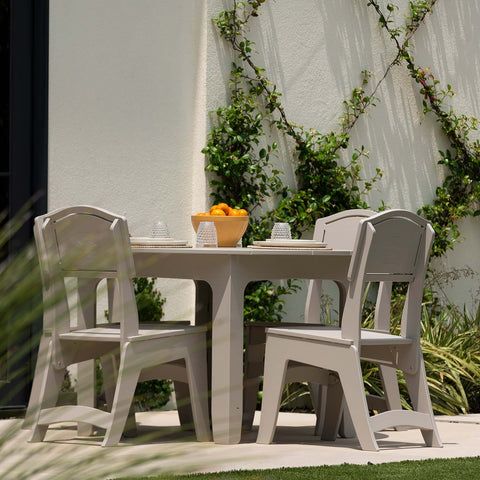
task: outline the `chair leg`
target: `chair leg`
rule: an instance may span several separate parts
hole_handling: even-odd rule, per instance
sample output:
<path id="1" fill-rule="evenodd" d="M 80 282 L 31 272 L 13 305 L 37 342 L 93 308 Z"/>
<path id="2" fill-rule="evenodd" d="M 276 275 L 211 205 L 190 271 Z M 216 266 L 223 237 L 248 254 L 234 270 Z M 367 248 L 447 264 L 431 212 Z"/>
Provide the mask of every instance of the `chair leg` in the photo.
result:
<path id="1" fill-rule="evenodd" d="M 100 359 L 102 371 L 103 381 L 103 387 L 105 394 L 105 398 L 107 407 L 110 412 L 112 407 L 115 391 L 115 387 L 117 379 L 118 373 L 118 364 L 119 362 L 118 355 L 107 355 Z"/>
<path id="2" fill-rule="evenodd" d="M 369 423 L 369 414 L 366 399 L 359 357 L 356 348 L 350 347 L 345 353 L 344 361 L 338 367 L 338 372 L 346 403 L 350 413 L 357 437 L 363 450 L 372 451 L 378 451 L 379 449 L 372 430 Z"/>
<path id="3" fill-rule="evenodd" d="M 103 378 L 103 388 L 104 388 L 107 410 L 111 412 L 115 393 L 115 389 L 118 375 L 119 357 L 118 353 L 104 356 L 100 359 L 102 368 Z M 134 402 L 132 400 L 123 434 L 126 437 L 132 438 L 137 436 L 137 430 L 136 426 Z"/>
<path id="4" fill-rule="evenodd" d="M 96 375 L 95 360 L 88 360 L 77 364 L 77 404 L 95 408 L 96 404 Z M 93 434 L 94 429 L 93 425 L 83 422 L 79 422 L 77 426 L 77 432 L 79 436 L 89 436 Z"/>
<path id="5" fill-rule="evenodd" d="M 264 370 L 265 343 L 266 341 L 266 324 L 262 322 L 258 323 L 254 322 L 252 323 L 247 323 L 245 327 L 244 385 L 243 394 L 243 406 L 242 431 L 246 432 L 251 431 L 257 404 L 260 385 Z"/>
<path id="6" fill-rule="evenodd" d="M 345 404 L 341 415 L 341 419 L 339 429 L 339 435 L 343 438 L 355 438 L 355 429 L 347 406 Z"/>
<path id="7" fill-rule="evenodd" d="M 246 432 L 251 431 L 254 419 L 257 403 L 258 393 L 260 385 L 260 377 L 253 378 L 246 378 L 244 382 L 243 399 L 243 410 L 242 427 L 242 431 Z"/>
<path id="8" fill-rule="evenodd" d="M 317 383 L 309 382 L 308 386 L 313 407 L 315 412 L 316 418 L 316 423 L 315 428 L 314 435 L 317 436 L 321 435 L 324 427 L 326 409 L 327 395 L 328 390 L 327 390 L 326 386 Z"/>
<path id="9" fill-rule="evenodd" d="M 199 441 L 211 441 L 212 437 L 210 427 L 208 399 L 208 392 L 207 361 L 205 348 L 200 348 L 201 342 L 197 341 L 195 347 L 191 348 L 185 361 L 187 372 L 187 376 L 189 383 L 189 388 L 191 404 L 191 411 L 197 439 Z"/>
<path id="10" fill-rule="evenodd" d="M 262 444 L 268 444 L 272 442 L 276 427 L 283 389 L 288 361 L 284 354 L 280 349 L 276 349 L 276 339 L 272 338 L 270 343 L 267 343 L 265 359 L 265 371 L 269 373 L 264 378 L 261 413 L 260 424 L 256 442 Z"/>
<path id="11" fill-rule="evenodd" d="M 40 398 L 44 373 L 47 368 L 47 365 L 50 360 L 49 355 L 49 347 L 50 339 L 42 335 L 39 346 L 37 359 L 33 381 L 28 405 L 22 427 L 24 429 L 30 429 L 35 419 L 37 410 L 40 404 Z"/>
<path id="12" fill-rule="evenodd" d="M 39 425 L 41 410 L 46 408 L 55 407 L 63 381 L 67 368 L 57 369 L 53 368 L 53 344 L 49 342 L 47 355 L 46 356 L 43 370 L 40 374 L 38 397 L 38 403 L 32 406 L 35 412 L 35 416 L 33 420 L 31 434 L 27 442 L 41 442 L 44 438 L 49 425 Z"/>
<path id="13" fill-rule="evenodd" d="M 351 438 L 355 437 L 355 432 L 348 409 L 343 401 L 343 392 L 336 393 L 335 388 L 339 381 L 334 375 L 330 374 L 329 379 L 329 384 L 313 384 L 309 383 L 309 387 L 312 401 L 315 406 L 316 417 L 315 435 L 320 436 L 324 440 L 334 441 L 339 434 L 342 438 Z"/>
<path id="14" fill-rule="evenodd" d="M 118 353 L 116 354 L 107 355 L 100 358 L 103 380 L 103 386 L 107 410 L 111 412 L 114 398 L 118 374 L 119 357 Z M 126 437 L 131 438 L 137 436 L 137 430 L 136 426 L 134 402 L 132 400 L 123 434 Z"/>
<path id="15" fill-rule="evenodd" d="M 111 421 L 110 425 L 107 429 L 104 439 L 102 443 L 102 447 L 111 446 L 115 445 L 120 441 L 132 403 L 135 390 L 139 377 L 141 371 L 141 367 L 136 365 L 135 358 L 135 354 L 129 343 L 124 345 L 121 357 L 118 379 L 111 411 Z"/>
<path id="16" fill-rule="evenodd" d="M 395 368 L 379 365 L 379 371 L 384 391 L 387 408 L 389 410 L 401 410 L 402 408 L 398 383 L 397 373 Z"/>
<path id="17" fill-rule="evenodd" d="M 402 410 L 402 407 L 400 397 L 400 390 L 399 392 L 397 373 L 395 368 L 379 365 L 379 371 L 384 391 L 385 399 L 388 410 Z M 409 427 L 397 426 L 393 428 L 397 431 L 403 431 L 408 429 Z"/>
<path id="18" fill-rule="evenodd" d="M 178 414 L 181 428 L 184 431 L 194 430 L 194 427 L 192 411 L 190 395 L 188 384 L 183 382 L 178 381 L 174 381 L 174 388 Z"/>
<path id="19" fill-rule="evenodd" d="M 420 353 L 419 367 L 416 373 L 412 375 L 404 372 L 405 379 L 414 410 L 420 412 L 428 414 L 431 416 L 431 422 L 432 428 L 427 430 L 422 429 L 421 432 L 427 446 L 434 447 L 441 447 L 443 446 L 439 436 L 432 410 L 431 402 L 425 370 L 423 355 Z"/>
<path id="20" fill-rule="evenodd" d="M 132 397 L 132 400 L 127 417 L 123 433 L 123 436 L 127 438 L 132 438 L 137 437 L 138 434 L 136 421 L 135 414 L 135 405 Z"/>
<path id="21" fill-rule="evenodd" d="M 317 428 L 322 440 L 331 441 L 335 441 L 338 434 L 344 405 L 343 392 L 340 381 L 338 380 L 328 385 L 324 405 L 324 418 L 322 428 L 318 425 Z"/>

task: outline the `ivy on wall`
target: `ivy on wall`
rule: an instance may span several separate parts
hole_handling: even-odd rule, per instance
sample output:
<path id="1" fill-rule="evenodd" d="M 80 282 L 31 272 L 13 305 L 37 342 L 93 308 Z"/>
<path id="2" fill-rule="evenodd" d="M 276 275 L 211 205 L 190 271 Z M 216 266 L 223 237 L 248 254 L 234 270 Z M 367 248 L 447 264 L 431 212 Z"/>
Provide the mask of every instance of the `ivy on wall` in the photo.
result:
<path id="1" fill-rule="evenodd" d="M 443 184 L 436 189 L 436 195 L 431 204 L 421 207 L 419 212 L 431 221 L 436 233 L 432 254 L 438 257 L 453 247 L 460 235 L 457 223 L 458 219 L 480 214 L 478 202 L 480 198 L 480 141 L 470 141 L 471 131 L 477 129 L 478 119 L 457 114 L 445 104 L 444 100 L 453 96 L 455 92 L 449 84 L 443 89 L 439 81 L 430 73 L 428 68 L 417 67 L 409 50 L 409 43 L 414 33 L 438 0 L 430 0 L 410 2 L 410 12 L 405 27 L 392 27 L 392 16 L 397 7 L 389 2 L 386 6 L 387 14 L 382 11 L 377 0 L 371 0 L 366 4 L 373 7 L 378 15 L 380 24 L 387 32 L 397 49 L 397 54 L 391 65 L 404 62 L 411 76 L 420 87 L 419 93 L 423 96 L 423 113 L 435 115 L 442 131 L 450 143 L 450 148 L 439 152 L 440 156 L 438 163 L 446 167 L 447 171 Z"/>
<path id="2" fill-rule="evenodd" d="M 438 81 L 425 69 L 416 66 L 409 49 L 413 36 L 438 0 L 419 0 L 409 2 L 410 9 L 405 26 L 394 27 L 393 18 L 398 7 L 392 3 L 386 4 L 384 13 L 376 0 L 367 0 L 366 5 L 375 9 L 380 23 L 397 47 L 397 54 L 369 95 L 365 93 L 370 75 L 366 70 L 362 72 L 362 83 L 344 103 L 345 110 L 339 129 L 325 134 L 290 123 L 280 101 L 281 94 L 262 68 L 256 66 L 252 58 L 254 43 L 246 37 L 248 21 L 259 15 L 259 9 L 266 0 L 233 1 L 233 9 L 222 12 L 215 20 L 219 32 L 237 54 L 239 64 L 234 63 L 231 72 L 231 105 L 217 109 L 217 123 L 210 133 L 204 152 L 208 158 L 207 170 L 215 174 L 211 181 L 215 202 L 225 199 L 253 213 L 268 197 L 276 197 L 276 208 L 253 218 L 247 241 L 266 237 L 274 221 L 285 221 L 291 224 L 293 233 L 299 237 L 303 231 L 312 229 L 317 218 L 350 208 L 366 208 L 365 195 L 383 174 L 378 168 L 375 178 L 363 179 L 361 161 L 369 156 L 363 145 L 356 149 L 348 165 L 338 164 L 339 151 L 347 147 L 350 139 L 349 133 L 357 121 L 377 101 L 376 93 L 380 84 L 388 75 L 393 65 L 405 62 L 411 76 L 419 84 L 425 112 L 435 114 L 452 148 L 441 152 L 439 163 L 447 167 L 448 172 L 442 185 L 438 187 L 432 204 L 423 206 L 419 212 L 431 221 L 437 233 L 432 255 L 439 256 L 452 247 L 459 236 L 457 219 L 470 215 L 478 215 L 480 152 L 479 141 L 469 141 L 469 134 L 477 125 L 477 119 L 455 114 L 452 109 L 446 110 L 443 101 L 455 93 L 450 85 L 442 90 Z M 282 184 L 279 172 L 271 167 L 271 157 L 279 150 L 275 142 L 256 152 L 264 133 L 263 128 L 266 121 L 293 140 L 295 151 L 295 169 L 297 188 L 293 189 Z"/>
<path id="3" fill-rule="evenodd" d="M 250 225 L 243 243 L 268 237 L 274 221 L 289 222 L 293 235 L 299 237 L 304 232 L 313 229 L 316 219 L 347 209 L 368 207 L 365 199 L 368 192 L 383 174 L 378 168 L 373 178 L 365 179 L 362 175 L 362 162 L 368 158 L 368 151 L 362 146 L 356 147 L 348 164 L 339 164 L 339 153 L 349 145 L 351 130 L 366 111 L 376 105 L 378 88 L 387 77 L 394 65 L 405 64 L 410 75 L 419 86 L 419 92 L 422 96 L 424 114 L 434 114 L 451 146 L 445 152 L 441 151 L 439 163 L 447 169 L 443 184 L 436 189 L 436 195 L 431 204 L 421 207 L 418 212 L 431 221 L 436 232 L 432 254 L 438 257 L 453 247 L 460 235 L 457 224 L 458 219 L 479 214 L 478 202 L 480 191 L 480 145 L 478 141 L 470 141 L 470 134 L 477 126 L 477 119 L 457 114 L 443 102 L 455 93 L 449 84 L 443 89 L 427 68 L 417 66 L 410 51 L 410 45 L 414 35 L 438 0 L 417 0 L 409 2 L 409 10 L 404 27 L 394 21 L 398 6 L 388 2 L 383 11 L 377 0 L 366 0 L 366 7 L 373 7 L 381 26 L 395 45 L 397 52 L 376 84 L 369 90 L 372 75 L 367 71 L 362 71 L 361 85 L 353 90 L 349 99 L 343 101 L 344 111 L 337 130 L 325 133 L 305 128 L 290 121 L 281 103 L 281 94 L 274 83 L 270 81 L 264 69 L 257 66 L 252 58 L 256 46 L 247 36 L 249 22 L 259 15 L 259 10 L 266 0 L 232 0 L 232 10 L 224 11 L 214 20 L 220 35 L 238 56 L 232 65 L 230 78 L 231 100 L 229 106 L 217 108 L 214 118 L 214 124 L 204 149 L 208 162 L 206 169 L 211 175 L 212 195 L 216 203 L 223 201 L 248 210 L 251 215 Z M 269 143 L 264 130 L 267 125 L 284 134 L 293 146 L 292 160 L 296 177 L 296 189 L 283 184 L 279 171 L 272 166 L 272 157 L 278 153 L 278 145 L 274 142 Z M 264 212 L 259 208 L 268 198 L 275 205 L 274 209 Z M 279 301 L 270 284 L 268 290 L 274 301 Z"/>
<path id="4" fill-rule="evenodd" d="M 348 147 L 349 133 L 358 119 L 373 102 L 375 97 L 364 94 L 370 74 L 364 71 L 362 85 L 354 90 L 350 99 L 344 102 L 345 112 L 340 121 L 340 130 L 324 134 L 312 129 L 306 129 L 290 122 L 280 101 L 281 95 L 277 88 L 267 77 L 265 70 L 255 65 L 252 58 L 254 43 L 246 37 L 246 26 L 251 17 L 258 16 L 258 9 L 265 0 L 239 2 L 234 0 L 232 10 L 222 12 L 215 21 L 221 36 L 231 45 L 241 64 L 233 63 L 231 73 L 231 104 L 216 110 L 216 124 L 209 135 L 207 144 L 203 151 L 208 157 L 207 171 L 216 174 L 211 181 L 215 203 L 225 198 L 252 213 L 268 197 L 274 196 L 277 204 L 275 209 L 252 218 L 246 242 L 268 236 L 273 222 L 282 221 L 290 223 L 294 236 L 299 236 L 305 231 L 311 229 L 317 218 L 347 209 L 367 207 L 364 198 L 366 193 L 381 176 L 379 168 L 373 179 L 363 179 L 361 161 L 368 153 L 363 146 L 356 149 L 348 165 L 338 164 L 339 151 Z M 278 172 L 270 167 L 270 157 L 278 151 L 277 143 L 269 144 L 256 153 L 254 148 L 265 135 L 263 127 L 266 122 L 293 140 L 295 154 L 296 190 L 282 184 Z"/>

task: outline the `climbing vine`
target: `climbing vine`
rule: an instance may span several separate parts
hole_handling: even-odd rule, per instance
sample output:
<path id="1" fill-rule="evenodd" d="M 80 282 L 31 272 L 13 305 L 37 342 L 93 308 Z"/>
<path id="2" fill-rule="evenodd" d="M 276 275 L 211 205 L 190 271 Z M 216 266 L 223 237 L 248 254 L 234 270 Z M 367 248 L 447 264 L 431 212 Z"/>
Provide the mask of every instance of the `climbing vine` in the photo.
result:
<path id="1" fill-rule="evenodd" d="M 259 207 L 265 198 L 275 194 L 282 196 L 286 194 L 286 190 L 279 176 L 279 171 L 271 167 L 270 156 L 279 150 L 276 143 L 269 144 L 264 148 L 258 149 L 261 140 L 265 135 L 262 125 L 264 114 L 257 102 L 257 96 L 254 90 L 255 86 L 249 81 L 244 89 L 242 78 L 245 78 L 243 68 L 234 64 L 231 71 L 231 97 L 229 106 L 218 108 L 216 112 L 216 125 L 210 132 L 207 145 L 202 151 L 208 155 L 209 161 L 206 170 L 215 174 L 210 182 L 213 192 L 215 203 L 219 203 L 227 199 L 230 205 L 248 209 L 250 213 Z"/>
<path id="2" fill-rule="evenodd" d="M 374 96 L 367 96 L 364 89 L 370 77 L 369 71 L 362 72 L 362 85 L 352 91 L 351 98 L 344 102 L 344 114 L 340 121 L 339 130 L 323 134 L 312 129 L 308 130 L 290 122 L 280 101 L 281 94 L 262 69 L 253 63 L 252 54 L 256 45 L 246 37 L 247 22 L 258 15 L 258 9 L 265 0 L 239 2 L 234 0 L 232 9 L 220 13 L 215 22 L 220 34 L 231 46 L 239 58 L 232 65 L 230 76 L 231 95 L 229 105 L 216 109 L 213 128 L 203 151 L 208 157 L 207 171 L 212 174 L 210 183 L 215 204 L 222 201 L 249 210 L 251 222 L 243 240 L 245 244 L 269 236 L 274 221 L 289 222 L 293 235 L 298 237 L 305 231 L 312 228 L 317 218 L 350 208 L 367 208 L 364 195 L 381 176 L 379 168 L 374 178 L 366 180 L 361 177 L 361 158 L 367 158 L 368 153 L 363 146 L 355 150 L 349 164 L 345 166 L 338 163 L 339 151 L 348 147 L 349 133 L 361 115 L 375 100 Z M 290 282 L 285 286 L 275 286 L 270 282 L 258 282 L 249 285 L 245 291 L 245 319 L 279 320 L 283 303 L 282 296 L 297 291 L 298 283 Z M 274 142 L 268 143 L 264 128 L 269 125 L 286 135 L 293 141 L 296 166 L 295 171 L 297 188 L 286 187 L 282 182 L 279 171 L 272 167 L 271 157 L 277 155 L 279 146 Z M 265 212 L 260 208 L 269 197 L 277 207 Z"/>
<path id="3" fill-rule="evenodd" d="M 209 136 L 207 144 L 203 151 L 208 157 L 207 171 L 214 172 L 216 177 L 211 180 L 215 202 L 227 198 L 252 212 L 268 197 L 273 196 L 277 202 L 276 208 L 253 218 L 245 241 L 268 236 L 273 222 L 284 221 L 290 223 L 294 236 L 299 236 L 305 231 L 311 229 L 317 218 L 350 208 L 367 208 L 363 196 L 382 175 L 378 168 L 375 177 L 367 180 L 362 178 L 361 159 L 369 155 L 363 146 L 356 149 L 348 165 L 338 164 L 339 151 L 348 147 L 350 131 L 358 119 L 375 100 L 374 96 L 367 96 L 364 89 L 371 75 L 366 71 L 362 72 L 362 86 L 353 90 L 350 100 L 344 102 L 345 112 L 340 121 L 340 130 L 323 134 L 312 129 L 308 130 L 289 121 L 280 100 L 281 94 L 265 74 L 265 70 L 255 65 L 252 58 L 255 43 L 246 38 L 246 25 L 250 18 L 258 15 L 258 10 L 263 1 L 250 0 L 243 2 L 233 1 L 233 9 L 221 13 L 215 21 L 221 35 L 237 54 L 241 65 L 233 64 L 231 72 L 231 82 L 232 92 L 230 105 L 216 110 L 216 124 Z M 275 142 L 259 150 L 257 162 L 253 147 L 258 145 L 260 137 L 265 135 L 263 129 L 266 122 L 291 138 L 295 149 L 295 171 L 297 188 L 293 189 L 282 184 L 278 172 L 269 166 L 270 157 L 279 151 Z M 232 182 L 232 169 L 236 178 Z"/>
<path id="4" fill-rule="evenodd" d="M 379 86 L 386 78 L 394 65 L 405 64 L 411 76 L 419 86 L 419 92 L 422 96 L 424 113 L 435 115 L 451 147 L 440 153 L 439 163 L 446 168 L 446 175 L 442 185 L 438 187 L 432 204 L 423 206 L 418 212 L 431 221 L 436 231 L 433 255 L 439 256 L 452 247 L 459 237 L 457 219 L 479 214 L 478 201 L 480 190 L 480 146 L 478 141 L 470 141 L 470 133 L 477 128 L 477 119 L 457 114 L 443 103 L 455 93 L 449 84 L 444 89 L 428 70 L 416 65 L 409 48 L 414 35 L 438 0 L 417 0 L 408 2 L 410 8 L 404 27 L 393 21 L 398 7 L 392 3 L 386 3 L 383 12 L 377 0 L 366 0 L 366 5 L 373 8 L 378 15 L 379 23 L 396 46 L 397 52 L 379 80 L 371 87 L 371 74 L 366 70 L 362 72 L 361 83 L 343 103 L 344 111 L 337 130 L 325 133 L 305 128 L 290 121 L 281 103 L 281 93 L 262 68 L 255 65 L 253 58 L 257 46 L 247 36 L 249 22 L 259 15 L 260 7 L 266 0 L 234 0 L 232 9 L 221 12 L 214 21 L 220 35 L 231 47 L 238 57 L 232 65 L 230 78 L 231 98 L 228 106 L 217 109 L 214 118 L 214 125 L 203 151 L 208 159 L 206 170 L 211 173 L 210 185 L 215 202 L 224 201 L 248 210 L 251 215 L 250 227 L 244 238 L 245 243 L 268 237 L 273 221 L 284 221 L 291 225 L 294 236 L 299 237 L 304 232 L 312 229 L 317 218 L 350 208 L 367 208 L 366 195 L 383 173 L 377 168 L 374 178 L 366 179 L 362 176 L 362 162 L 368 158 L 368 152 L 364 146 L 357 147 L 346 166 L 339 163 L 340 152 L 348 147 L 352 128 L 363 114 L 376 105 Z M 296 189 L 283 184 L 280 172 L 272 166 L 272 158 L 278 154 L 278 144 L 269 142 L 265 130 L 268 126 L 284 134 L 292 144 Z M 270 210 L 261 207 L 268 200 L 276 207 Z"/>
<path id="5" fill-rule="evenodd" d="M 437 257 L 452 248 L 459 235 L 457 220 L 470 215 L 478 215 L 480 148 L 478 141 L 470 142 L 469 133 L 477 128 L 477 120 L 445 109 L 444 100 L 455 93 L 449 84 L 444 90 L 429 71 L 416 65 L 409 50 L 410 42 L 417 30 L 438 0 L 419 0 L 409 2 L 410 9 L 405 26 L 395 26 L 393 21 L 397 6 L 388 2 L 383 13 L 377 0 L 369 0 L 366 6 L 372 6 L 378 15 L 380 25 L 385 29 L 397 48 L 397 53 L 369 95 L 365 93 L 370 73 L 364 70 L 361 87 L 353 90 L 351 98 L 344 102 L 345 113 L 341 120 L 339 131 L 325 134 L 290 123 L 280 102 L 281 94 L 265 74 L 264 70 L 253 63 L 252 55 L 256 45 L 246 37 L 247 24 L 258 12 L 265 0 L 234 1 L 232 10 L 223 11 L 215 21 L 221 36 L 231 45 L 242 65 L 249 68 L 249 75 L 242 66 L 234 64 L 232 70 L 232 104 L 224 109 L 217 110 L 218 119 L 229 120 L 222 123 L 223 131 L 217 127 L 213 129 L 204 152 L 210 155 L 207 170 L 217 173 L 217 178 L 211 181 L 215 199 L 225 198 L 238 199 L 242 206 L 253 212 L 269 196 L 278 196 L 278 203 L 275 209 L 261 215 L 259 219 L 253 221 L 248 240 L 265 237 L 273 221 L 288 221 L 296 236 L 313 227 L 316 218 L 349 208 L 366 207 L 365 195 L 382 173 L 378 170 L 374 179 L 366 180 L 361 178 L 361 157 L 367 158 L 368 153 L 363 146 L 356 150 L 349 165 L 338 165 L 339 150 L 348 147 L 349 133 L 362 114 L 375 105 L 377 89 L 394 65 L 405 62 L 411 77 L 419 84 L 425 113 L 434 113 L 451 145 L 445 152 L 441 151 L 439 163 L 447 168 L 447 174 L 442 185 L 438 187 L 432 204 L 424 206 L 418 211 L 431 221 L 437 233 L 433 253 Z M 246 142 L 234 121 L 246 118 L 236 114 L 247 107 L 254 120 L 242 124 L 254 127 L 255 135 L 253 143 L 258 146 L 260 137 L 264 136 L 263 125 L 265 119 L 294 140 L 296 155 L 296 172 L 298 188 L 294 190 L 283 185 L 278 171 L 271 168 L 270 157 L 277 153 L 277 145 L 273 143 L 260 150 L 256 159 L 252 142 Z M 241 156 L 234 155 L 222 162 L 216 161 L 215 156 L 230 149 L 224 149 L 218 134 L 239 144 L 243 142 Z M 232 182 L 232 174 L 238 177 Z"/>
<path id="6" fill-rule="evenodd" d="M 478 122 L 476 118 L 456 114 L 451 107 L 445 105 L 444 100 L 453 96 L 455 92 L 449 84 L 443 89 L 439 81 L 425 68 L 415 65 L 414 59 L 408 49 L 410 40 L 420 24 L 431 11 L 437 0 L 430 0 L 410 2 L 411 11 L 405 27 L 392 27 L 392 16 L 397 7 L 389 2 L 386 6 L 387 14 L 383 13 L 377 0 L 370 0 L 367 5 L 373 6 L 379 17 L 379 22 L 394 42 L 397 49 L 397 54 L 391 65 L 404 61 L 411 76 L 420 87 L 420 93 L 423 97 L 423 109 L 425 114 L 434 114 L 450 144 L 450 148 L 439 152 L 440 158 L 438 163 L 446 167 L 447 173 L 441 186 L 437 187 L 436 194 L 432 204 L 423 206 L 418 212 L 431 221 L 436 233 L 432 255 L 440 256 L 453 247 L 460 235 L 457 223 L 458 219 L 470 216 L 476 216 L 480 214 L 478 202 L 480 195 L 480 141 L 470 141 L 471 131 L 477 129 Z M 403 41 L 399 40 L 403 34 Z"/>

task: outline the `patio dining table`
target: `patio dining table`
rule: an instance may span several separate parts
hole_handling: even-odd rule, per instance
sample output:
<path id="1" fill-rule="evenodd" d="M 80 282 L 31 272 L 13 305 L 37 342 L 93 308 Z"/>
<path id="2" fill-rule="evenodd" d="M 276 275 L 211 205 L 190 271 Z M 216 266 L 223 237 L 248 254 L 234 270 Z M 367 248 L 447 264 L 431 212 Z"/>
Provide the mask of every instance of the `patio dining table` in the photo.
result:
<path id="1" fill-rule="evenodd" d="M 295 278 L 302 279 L 326 279 L 335 281 L 340 285 L 346 285 L 348 269 L 352 252 L 347 250 L 334 250 L 326 248 L 305 249 L 241 248 L 186 248 L 164 247 L 132 247 L 137 275 L 147 277 L 193 279 L 196 285 L 196 309 L 195 324 L 211 323 L 212 328 L 211 357 L 211 409 L 213 436 L 215 443 L 226 444 L 239 443 L 241 438 L 243 375 L 243 302 L 245 286 L 252 281 Z"/>

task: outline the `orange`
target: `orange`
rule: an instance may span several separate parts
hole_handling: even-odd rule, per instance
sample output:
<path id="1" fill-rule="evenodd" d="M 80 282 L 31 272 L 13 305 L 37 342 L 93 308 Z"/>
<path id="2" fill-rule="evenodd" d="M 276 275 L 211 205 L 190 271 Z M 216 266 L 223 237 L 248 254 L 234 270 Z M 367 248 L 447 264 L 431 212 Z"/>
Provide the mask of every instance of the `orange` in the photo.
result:
<path id="1" fill-rule="evenodd" d="M 218 205 L 213 205 L 210 209 L 210 213 L 211 215 L 212 211 L 219 208 Z"/>
<path id="2" fill-rule="evenodd" d="M 206 212 L 205 212 L 200 212 L 195 215 L 197 216 L 205 216 L 210 214 Z"/>
<path id="3" fill-rule="evenodd" d="M 215 216 L 226 216 L 226 214 L 223 209 L 217 208 L 210 211 L 210 215 Z"/>
<path id="4" fill-rule="evenodd" d="M 248 212 L 244 209 L 240 209 L 238 215 L 241 216 L 248 216 Z"/>
<path id="5" fill-rule="evenodd" d="M 230 207 L 225 203 L 219 203 L 216 207 L 224 211 L 227 216 L 229 213 Z"/>
<path id="6" fill-rule="evenodd" d="M 239 210 L 234 208 L 230 208 L 228 212 L 228 215 L 231 216 L 239 216 L 240 214 L 239 215 Z"/>

